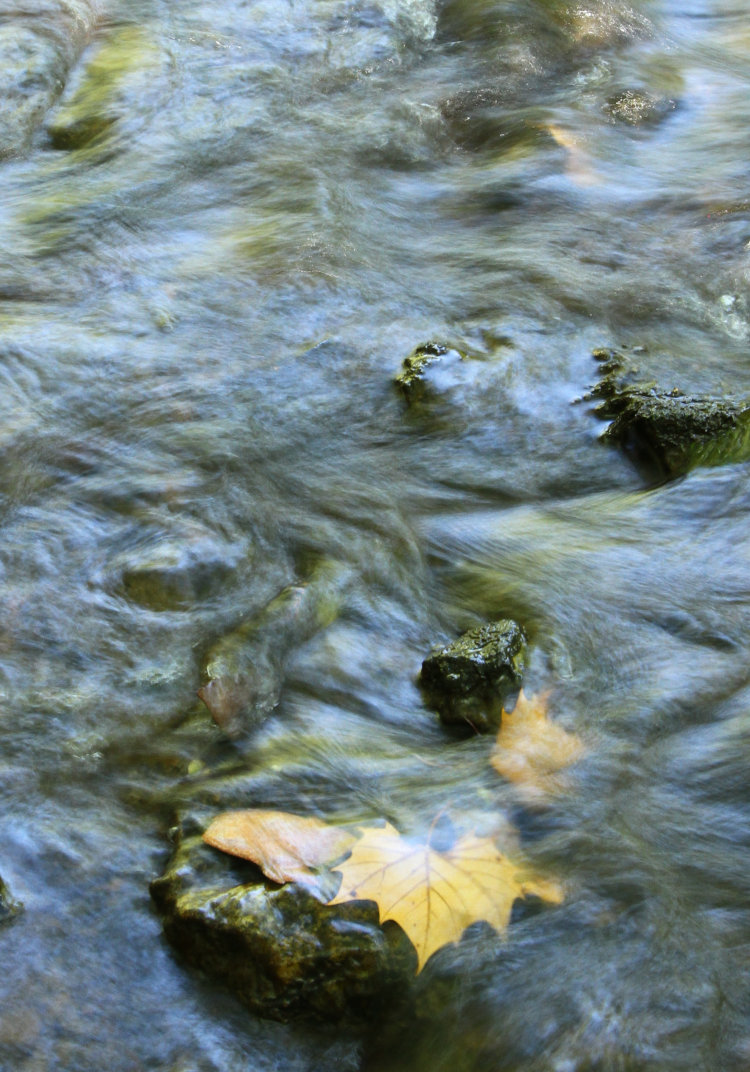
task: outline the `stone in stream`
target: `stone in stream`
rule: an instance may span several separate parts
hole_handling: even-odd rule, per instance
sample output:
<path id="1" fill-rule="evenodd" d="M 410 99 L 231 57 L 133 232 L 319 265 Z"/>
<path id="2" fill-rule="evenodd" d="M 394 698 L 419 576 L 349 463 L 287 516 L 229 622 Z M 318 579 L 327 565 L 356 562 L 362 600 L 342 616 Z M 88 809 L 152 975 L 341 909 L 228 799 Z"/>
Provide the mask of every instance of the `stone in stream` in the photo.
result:
<path id="1" fill-rule="evenodd" d="M 641 466 L 663 477 L 674 478 L 697 466 L 714 466 L 750 459 L 750 400 L 704 396 L 686 396 L 676 389 L 667 392 L 655 384 L 634 382 L 638 370 L 629 367 L 624 355 L 615 350 L 599 349 L 592 354 L 601 364 L 605 375 L 594 387 L 588 397 L 602 399 L 595 411 L 598 416 L 612 420 L 600 439 L 619 445 Z"/>
<path id="2" fill-rule="evenodd" d="M 292 651 L 334 621 L 341 609 L 351 578 L 351 569 L 333 561 L 322 561 L 311 573 L 305 584 L 287 586 L 260 612 L 220 639 L 208 652 L 203 669 L 204 684 L 197 694 L 209 710 L 215 722 L 230 736 L 237 737 L 263 720 L 279 702 L 286 660 Z"/>
<path id="3" fill-rule="evenodd" d="M 308 888 L 294 883 L 278 885 L 264 879 L 254 865 L 211 848 L 201 840 L 202 823 L 188 819 L 178 830 L 174 853 L 163 874 L 151 884 L 151 895 L 162 916 L 167 938 L 188 963 L 226 985 L 245 1006 L 261 1016 L 283 1020 L 298 1016 L 328 1021 L 354 1020 L 371 1021 L 402 996 L 408 995 L 416 964 L 416 954 L 404 933 L 394 924 L 379 925 L 377 908 L 372 902 L 355 902 L 328 907 L 322 901 L 335 893 L 338 877 L 328 876 L 332 889 L 318 900 Z"/>
<path id="4" fill-rule="evenodd" d="M 677 107 L 674 99 L 654 96 L 644 90 L 636 89 L 627 89 L 611 95 L 602 109 L 613 120 L 625 123 L 633 127 L 658 124 Z"/>
<path id="5" fill-rule="evenodd" d="M 0 924 L 8 921 L 20 912 L 22 906 L 13 900 L 7 886 L 4 881 L 0 877 Z"/>
<path id="6" fill-rule="evenodd" d="M 140 26 L 126 25 L 112 28 L 104 38 L 87 52 L 80 73 L 74 78 L 55 112 L 47 124 L 47 131 L 54 147 L 60 149 L 80 149 L 103 140 L 115 123 L 132 114 L 137 103 L 138 123 L 151 112 L 153 91 L 158 92 L 161 74 L 166 59 Z"/>
<path id="7" fill-rule="evenodd" d="M 10 0 L 0 0 L 0 158 L 17 155 L 28 149 L 32 134 L 41 123 L 45 114 L 60 95 L 72 67 L 94 30 L 98 5 L 92 0 L 39 0 L 33 4 L 19 4 Z"/>
<path id="8" fill-rule="evenodd" d="M 438 713 L 444 723 L 452 725 L 467 724 L 479 732 L 492 732 L 500 725 L 503 701 L 512 690 L 520 687 L 526 658 L 526 636 L 520 625 L 513 620 L 503 619 L 470 630 L 453 642 L 434 652 L 422 662 L 420 683 L 429 703 Z"/>
<path id="9" fill-rule="evenodd" d="M 457 350 L 440 343 L 429 342 L 415 348 L 403 361 L 402 370 L 394 379 L 408 403 L 413 403 L 423 398 L 429 388 L 440 390 L 443 386 L 449 386 L 451 368 L 464 359 L 463 355 Z"/>

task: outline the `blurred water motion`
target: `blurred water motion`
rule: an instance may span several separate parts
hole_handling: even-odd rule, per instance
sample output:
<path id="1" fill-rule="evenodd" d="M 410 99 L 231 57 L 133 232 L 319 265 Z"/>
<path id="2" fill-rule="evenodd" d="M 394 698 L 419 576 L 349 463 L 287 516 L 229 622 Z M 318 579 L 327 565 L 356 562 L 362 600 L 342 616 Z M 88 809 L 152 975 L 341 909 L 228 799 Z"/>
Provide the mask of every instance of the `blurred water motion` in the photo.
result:
<path id="1" fill-rule="evenodd" d="M 747 280 L 750 215 L 744 147 L 750 118 L 748 9 L 638 1 L 634 6 L 475 0 L 104 2 L 46 0 L 38 16 L 2 6 L 3 118 L 0 380 L 2 794 L 0 874 L 26 910 L 1 930 L 0 1070 L 195 1072 L 444 1069 L 454 1072 L 731 1072 L 750 1063 L 750 881 L 748 877 L 748 464 L 696 470 L 673 483 L 653 487 L 622 453 L 596 441 L 603 426 L 583 397 L 597 378 L 593 348 L 626 347 L 642 379 L 700 395 L 750 395 Z M 378 1024 L 377 1038 L 260 1021 L 173 956 L 148 899 L 148 883 L 163 867 L 175 806 L 210 806 L 220 789 L 242 804 L 391 821 L 404 831 L 425 830 L 441 812 L 460 828 L 480 826 L 489 812 L 516 826 L 531 858 L 565 878 L 569 898 L 555 910 L 519 909 L 505 942 L 480 924 L 435 957 L 416 983 L 416 1021 Z M 496 617 L 516 617 L 532 638 L 527 690 L 552 689 L 555 716 L 587 744 L 568 791 L 547 810 L 528 810 L 487 766 L 491 741 L 450 736 L 426 707 L 415 678 L 430 647 Z M 288 586 L 320 597 L 274 665 L 280 699 L 268 720 L 240 741 L 229 742 L 196 698 L 206 652 L 248 621 L 270 622 L 267 609 Z M 408 353 L 430 341 L 462 354 L 419 404 L 409 408 L 391 382 Z M 321 595 L 314 586 L 326 570 L 343 581 Z"/>

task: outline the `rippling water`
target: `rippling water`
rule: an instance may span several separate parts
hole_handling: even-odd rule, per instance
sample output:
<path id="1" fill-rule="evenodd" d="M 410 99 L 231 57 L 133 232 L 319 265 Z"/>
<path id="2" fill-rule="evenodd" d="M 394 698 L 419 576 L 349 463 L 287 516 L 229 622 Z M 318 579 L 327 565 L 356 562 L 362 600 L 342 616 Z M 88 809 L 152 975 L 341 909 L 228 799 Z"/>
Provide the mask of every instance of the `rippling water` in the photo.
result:
<path id="1" fill-rule="evenodd" d="M 748 6 L 460 0 L 233 0 L 92 4 L 49 0 L 37 12 L 1 5 L 9 122 L 0 201 L 0 392 L 2 795 L 0 872 L 26 911 L 1 931 L 0 1068 L 27 1072 L 396 1069 L 538 1072 L 724 1072 L 750 1065 L 750 887 L 748 828 L 750 583 L 747 464 L 697 470 L 675 483 L 652 487 L 623 454 L 596 441 L 603 426 L 581 398 L 597 377 L 592 348 L 635 347 L 642 377 L 691 392 L 749 394 Z M 247 768 L 253 805 L 387 817 L 404 829 L 428 824 L 437 810 L 507 809 L 532 855 L 567 878 L 571 893 L 563 907 L 518 919 L 503 946 L 480 927 L 420 977 L 419 988 L 443 987 L 412 1030 L 384 1023 L 380 1046 L 255 1019 L 220 988 L 175 960 L 149 902 L 148 883 L 164 867 L 173 812 L 217 762 Z M 425 706 L 414 679 L 430 647 L 479 622 L 505 615 L 524 623 L 534 642 L 528 689 L 553 689 L 556 716 L 588 746 L 569 791 L 549 813 L 521 816 L 510 789 L 487 783 L 488 740 L 449 738 Z M 279 707 L 241 746 L 228 744 L 195 699 L 206 649 L 290 584 L 307 584 L 322 561 L 342 576 L 339 616 L 317 635 L 293 637 Z M 409 411 L 391 383 L 406 353 L 430 339 L 466 353 L 431 405 Z"/>

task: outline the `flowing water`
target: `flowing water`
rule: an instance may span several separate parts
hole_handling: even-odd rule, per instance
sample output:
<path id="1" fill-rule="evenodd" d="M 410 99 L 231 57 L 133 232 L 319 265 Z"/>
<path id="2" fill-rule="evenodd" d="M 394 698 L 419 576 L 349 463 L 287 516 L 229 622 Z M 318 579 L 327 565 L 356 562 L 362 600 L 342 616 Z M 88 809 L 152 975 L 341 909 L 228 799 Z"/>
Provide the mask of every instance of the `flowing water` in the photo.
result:
<path id="1" fill-rule="evenodd" d="M 745 4 L 529 0 L 143 0 L 106 4 L 48 0 L 36 12 L 12 2 L 1 10 L 16 141 L 0 165 L 1 652 L 0 873 L 25 910 L 0 930 L 0 1068 L 5 1072 L 234 1072 L 401 1069 L 537 1072 L 722 1072 L 750 1067 L 750 799 L 748 463 L 701 469 L 655 486 L 620 452 L 597 441 L 603 426 L 583 397 L 596 378 L 595 347 L 627 347 L 645 377 L 689 392 L 750 394 L 749 7 Z M 461 826 L 491 811 L 516 824 L 528 854 L 567 883 L 562 906 L 519 914 L 503 942 L 480 924 L 428 966 L 416 985 L 444 987 L 412 1029 L 383 1022 L 377 1047 L 352 1034 L 257 1019 L 220 986 L 179 961 L 164 939 L 147 887 L 164 867 L 175 806 L 231 765 L 247 773 L 248 806 L 388 819 L 404 830 L 428 826 L 439 813 Z M 450 736 L 425 705 L 415 678 L 430 647 L 496 617 L 515 617 L 533 639 L 527 690 L 552 689 L 552 715 L 586 745 L 566 792 L 543 811 L 527 810 L 488 765 L 491 740 Z M 306 586 L 322 567 L 342 574 L 336 614 L 322 631 L 292 637 L 278 706 L 241 744 L 227 740 L 195 698 L 206 649 L 291 584 Z M 391 382 L 408 352 L 428 340 L 462 351 L 431 402 L 410 409 Z"/>

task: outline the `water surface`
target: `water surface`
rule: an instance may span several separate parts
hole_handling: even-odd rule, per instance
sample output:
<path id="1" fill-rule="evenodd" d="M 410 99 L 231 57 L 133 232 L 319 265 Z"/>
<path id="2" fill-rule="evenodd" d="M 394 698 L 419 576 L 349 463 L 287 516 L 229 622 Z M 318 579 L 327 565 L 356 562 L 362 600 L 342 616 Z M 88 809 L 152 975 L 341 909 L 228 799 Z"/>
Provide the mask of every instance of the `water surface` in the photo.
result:
<path id="1" fill-rule="evenodd" d="M 750 638 L 747 463 L 696 472 L 656 487 L 622 454 L 597 442 L 602 425 L 582 397 L 597 377 L 594 347 L 623 346 L 646 378 L 690 392 L 749 394 L 747 131 L 750 125 L 748 8 L 709 4 L 447 1 L 138 0 L 61 24 L 54 3 L 42 41 L 68 41 L 43 115 L 18 114 L 19 146 L 1 162 L 0 335 L 2 799 L 0 872 L 26 910 L 2 931 L 0 1067 L 10 1070 L 216 1072 L 317 1069 L 727 1072 L 750 1062 L 747 649 Z M 388 818 L 405 830 L 427 826 L 442 808 L 465 824 L 497 811 L 518 825 L 527 851 L 570 884 L 563 907 L 519 916 L 503 944 L 481 926 L 435 958 L 417 985 L 442 997 L 406 1037 L 397 1023 L 382 1025 L 381 1046 L 252 1017 L 221 986 L 181 965 L 163 939 L 147 885 L 163 869 L 175 807 L 209 787 L 217 769 L 248 772 L 248 805 Z M 523 623 L 533 640 L 528 689 L 553 688 L 554 715 L 588 747 L 568 793 L 542 814 L 527 812 L 487 766 L 490 741 L 446 734 L 414 683 L 428 650 L 476 623 L 507 615 Z M 325 562 L 347 575 L 341 612 L 328 629 L 293 642 L 279 707 L 241 746 L 228 742 L 194 698 L 208 645 Z M 405 355 L 432 339 L 466 354 L 429 405 L 410 412 L 391 382 Z M 152 562 L 182 562 L 178 586 L 157 596 L 131 579 Z M 103 123 L 88 133 L 75 123 L 80 102 Z M 8 6 L 7 26 L 26 16 Z"/>

